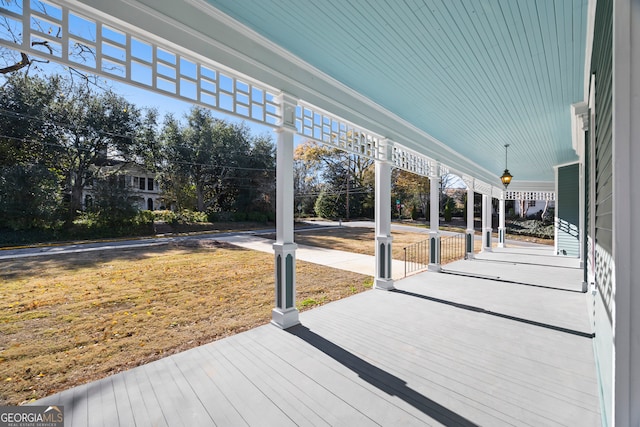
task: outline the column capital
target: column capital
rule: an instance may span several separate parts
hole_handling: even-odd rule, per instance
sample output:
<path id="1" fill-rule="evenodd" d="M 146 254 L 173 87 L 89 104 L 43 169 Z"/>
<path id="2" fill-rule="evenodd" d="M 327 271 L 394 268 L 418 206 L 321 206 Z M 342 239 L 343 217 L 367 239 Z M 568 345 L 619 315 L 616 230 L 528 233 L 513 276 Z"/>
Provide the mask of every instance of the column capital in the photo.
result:
<path id="1" fill-rule="evenodd" d="M 379 141 L 379 152 L 377 157 L 376 155 L 376 160 L 382 162 L 392 164 L 393 162 L 393 156 L 394 142 L 388 138 L 384 138 Z"/>
<path id="2" fill-rule="evenodd" d="M 289 131 L 293 132 L 297 131 L 296 124 L 296 110 L 299 100 L 284 92 L 282 92 L 277 96 L 276 100 L 280 105 L 280 111 L 279 111 L 281 119 L 277 124 L 278 127 L 276 131 Z"/>
<path id="3" fill-rule="evenodd" d="M 467 175 L 463 175 L 462 177 L 462 181 L 464 182 L 467 187 L 468 191 L 469 189 L 473 191 L 474 191 L 474 183 L 475 179 L 472 177 Z"/>
<path id="4" fill-rule="evenodd" d="M 440 174 L 440 162 L 436 161 L 432 161 L 430 169 L 429 167 L 429 178 L 432 179 L 439 179 L 440 177 L 439 172 Z"/>

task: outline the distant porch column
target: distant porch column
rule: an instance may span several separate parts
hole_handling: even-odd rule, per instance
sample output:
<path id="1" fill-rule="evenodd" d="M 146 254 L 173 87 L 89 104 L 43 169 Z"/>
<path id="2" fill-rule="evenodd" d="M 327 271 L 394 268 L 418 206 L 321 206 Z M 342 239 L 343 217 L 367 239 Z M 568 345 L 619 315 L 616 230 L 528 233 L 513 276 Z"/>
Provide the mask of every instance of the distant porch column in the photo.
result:
<path id="1" fill-rule="evenodd" d="M 294 242 L 294 203 L 293 162 L 296 100 L 284 94 L 280 94 L 283 121 L 277 131 L 276 178 L 276 241 L 273 246 L 275 254 L 275 307 L 272 311 L 272 323 L 281 328 L 286 329 L 299 323 L 298 311 L 296 308 L 295 259 L 297 245 Z"/>
<path id="2" fill-rule="evenodd" d="M 465 178 L 464 181 L 467 186 L 467 215 L 466 222 L 467 220 L 466 235 L 466 259 L 473 259 L 474 255 L 474 241 L 475 237 L 474 226 L 474 178 Z"/>
<path id="3" fill-rule="evenodd" d="M 441 248 L 440 243 L 441 239 L 439 229 L 439 204 L 440 194 L 439 181 L 440 177 L 438 176 L 439 164 L 435 164 L 431 171 L 430 178 L 430 221 L 429 244 L 429 259 L 428 270 L 437 272 L 441 271 Z"/>
<path id="4" fill-rule="evenodd" d="M 392 246 L 391 225 L 391 164 L 389 161 L 389 146 L 387 141 L 382 141 L 382 149 L 386 160 L 376 160 L 375 163 L 375 273 L 375 282 L 374 286 L 376 289 L 389 290 L 394 289 L 391 267 L 392 265 Z"/>
<path id="5" fill-rule="evenodd" d="M 491 245 L 491 234 L 492 230 L 491 219 L 491 196 L 483 194 L 482 199 L 482 252 L 489 252 L 492 250 Z"/>
<path id="6" fill-rule="evenodd" d="M 506 247 L 506 237 L 505 214 L 505 191 L 501 191 L 501 196 L 499 200 L 499 221 L 498 236 L 499 240 L 498 241 L 498 248 L 502 248 Z"/>

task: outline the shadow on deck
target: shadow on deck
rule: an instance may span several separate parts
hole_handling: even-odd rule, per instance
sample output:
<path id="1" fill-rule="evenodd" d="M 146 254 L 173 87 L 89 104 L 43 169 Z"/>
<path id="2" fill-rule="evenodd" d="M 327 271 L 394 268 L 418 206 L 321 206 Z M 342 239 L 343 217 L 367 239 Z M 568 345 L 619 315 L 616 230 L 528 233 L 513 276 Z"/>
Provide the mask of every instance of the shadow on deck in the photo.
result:
<path id="1" fill-rule="evenodd" d="M 481 260 L 461 261 L 446 266 L 448 270 L 459 274 L 422 273 L 397 282 L 395 292 L 369 291 L 300 314 L 302 325 L 283 331 L 269 324 L 37 401 L 41 405 L 64 405 L 67 426 L 115 425 L 160 426 L 380 425 L 563 425 L 600 426 L 599 403 L 586 296 L 580 292 L 581 270 L 533 248 L 528 255 L 524 249 L 480 255 Z M 498 277 L 517 276 L 519 284 L 482 277 L 488 273 Z"/>

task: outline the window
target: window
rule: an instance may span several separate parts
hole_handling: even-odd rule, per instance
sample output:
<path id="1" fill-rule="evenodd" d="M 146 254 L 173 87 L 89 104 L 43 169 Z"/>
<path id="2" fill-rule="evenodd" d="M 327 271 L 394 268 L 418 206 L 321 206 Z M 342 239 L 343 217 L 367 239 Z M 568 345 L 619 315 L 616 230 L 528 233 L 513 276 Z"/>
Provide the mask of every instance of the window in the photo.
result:
<path id="1" fill-rule="evenodd" d="M 125 188 L 125 176 L 123 175 L 119 175 L 118 178 L 118 187 L 121 188 Z"/>
<path id="2" fill-rule="evenodd" d="M 153 191 L 154 189 L 154 179 L 152 178 L 147 178 L 148 186 L 147 190 Z"/>
<path id="3" fill-rule="evenodd" d="M 533 200 L 532 200 L 528 202 L 528 206 L 531 207 L 535 207 L 537 203 L 537 201 Z"/>
<path id="4" fill-rule="evenodd" d="M 133 184 L 134 188 L 139 188 L 139 177 L 133 177 Z"/>
<path id="5" fill-rule="evenodd" d="M 139 189 L 144 190 L 145 188 L 145 179 L 144 177 L 140 177 L 139 180 Z"/>

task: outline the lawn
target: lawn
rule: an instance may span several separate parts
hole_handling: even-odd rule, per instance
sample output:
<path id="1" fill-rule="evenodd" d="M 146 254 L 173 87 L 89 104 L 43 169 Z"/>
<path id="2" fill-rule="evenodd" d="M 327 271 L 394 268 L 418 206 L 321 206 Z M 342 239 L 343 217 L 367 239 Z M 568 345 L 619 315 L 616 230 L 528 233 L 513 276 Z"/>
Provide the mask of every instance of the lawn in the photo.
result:
<path id="1" fill-rule="evenodd" d="M 192 243 L 188 246 L 169 245 L 151 248 L 93 252 L 21 259 L 0 262 L 0 405 L 22 404 L 82 383 L 91 381 L 269 322 L 274 302 L 273 255 L 246 250 L 219 243 L 206 245 Z M 371 277 L 297 261 L 298 308 L 302 310 L 371 288 Z"/>
<path id="2" fill-rule="evenodd" d="M 274 301 L 273 255 L 241 249 L 231 245 L 207 241 L 186 241 L 159 247 L 91 252 L 0 261 L 0 405 L 22 404 L 71 387 L 107 376 L 269 322 Z M 297 261 L 297 305 L 301 311 L 372 288 L 372 277 Z M 374 255 L 374 231 L 370 228 L 342 227 L 296 232 L 296 243 Z M 402 259 L 404 246 L 427 239 L 429 234 L 393 232 L 393 258 Z"/>
<path id="3" fill-rule="evenodd" d="M 299 244 L 320 247 L 370 255 L 374 255 L 375 249 L 375 233 L 372 228 L 362 227 L 341 227 L 339 228 L 319 228 L 316 230 L 310 230 L 300 231 L 295 233 L 295 241 Z M 392 231 L 393 242 L 392 245 L 392 255 L 393 259 L 400 260 L 404 260 L 404 248 L 412 244 L 428 240 L 429 236 L 427 233 L 423 233 L 403 231 Z M 442 250 L 444 255 L 449 245 L 454 245 L 453 240 L 448 238 L 448 236 L 442 236 Z M 481 242 L 477 239 L 474 243 L 476 253 L 481 249 Z M 455 260 L 453 259 L 444 259 L 443 255 L 442 264 Z M 459 242 L 455 245 L 463 244 L 459 247 L 462 253 L 464 250 L 463 242 Z M 497 246 L 497 241 L 494 241 L 494 246 Z M 272 234 L 271 238 L 275 238 Z"/>

